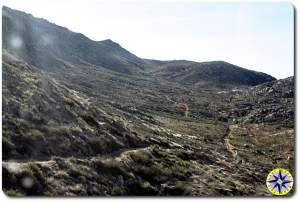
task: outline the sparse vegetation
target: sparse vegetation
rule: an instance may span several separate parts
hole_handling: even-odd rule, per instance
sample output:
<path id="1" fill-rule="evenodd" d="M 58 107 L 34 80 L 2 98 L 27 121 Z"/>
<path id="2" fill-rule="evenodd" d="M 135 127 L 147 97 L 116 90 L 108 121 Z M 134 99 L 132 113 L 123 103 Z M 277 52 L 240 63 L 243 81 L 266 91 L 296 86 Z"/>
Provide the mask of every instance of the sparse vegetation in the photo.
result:
<path id="1" fill-rule="evenodd" d="M 294 77 L 276 81 L 271 76 L 246 70 L 224 62 L 197 63 L 185 61 L 152 61 L 138 58 L 110 40 L 94 42 L 84 36 L 16 11 L 4 8 L 3 26 L 7 28 L 4 34 L 3 65 L 3 118 L 2 134 L 3 150 L 3 191 L 10 196 L 44 195 L 51 196 L 86 196 L 155 195 L 166 196 L 170 195 L 205 196 L 266 196 L 270 195 L 265 186 L 265 175 L 275 167 L 287 167 L 294 175 L 295 169 L 294 154 L 295 150 L 294 111 Z M 24 27 L 24 33 L 19 33 L 26 45 L 26 52 L 22 54 L 10 48 L 7 36 L 19 30 L 10 22 L 19 21 L 27 23 L 17 23 Z M 55 48 L 41 48 L 38 38 L 44 34 L 52 34 L 58 42 L 51 45 Z M 36 39 L 28 42 L 28 38 Z M 40 58 L 40 62 L 33 59 Z"/>
<path id="2" fill-rule="evenodd" d="M 122 195 L 122 191 L 120 187 L 115 187 L 117 186 L 113 187 L 112 192 L 111 190 L 111 195 L 114 196 L 118 196 Z"/>

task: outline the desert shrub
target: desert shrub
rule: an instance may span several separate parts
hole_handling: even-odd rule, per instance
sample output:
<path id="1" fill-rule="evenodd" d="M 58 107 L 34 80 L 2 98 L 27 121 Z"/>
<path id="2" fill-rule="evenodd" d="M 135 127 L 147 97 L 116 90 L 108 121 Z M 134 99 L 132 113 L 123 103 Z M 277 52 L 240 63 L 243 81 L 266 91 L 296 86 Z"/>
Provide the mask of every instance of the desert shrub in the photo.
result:
<path id="1" fill-rule="evenodd" d="M 69 176 L 73 178 L 75 181 L 80 182 L 80 178 L 83 174 L 82 170 L 79 169 L 81 168 L 77 168 L 76 165 L 72 164 L 75 166 L 70 167 L 70 170 L 68 170 Z"/>
<path id="2" fill-rule="evenodd" d="M 54 176 L 55 177 L 60 179 L 67 178 L 69 177 L 68 173 L 66 171 L 60 170 L 56 172 Z"/>
<path id="3" fill-rule="evenodd" d="M 99 137 L 95 137 L 90 139 L 88 144 L 95 153 L 99 154 L 103 154 L 110 153 L 117 150 L 121 148 L 121 145 L 115 141 L 115 140 L 110 137 L 101 138 Z"/>
<path id="4" fill-rule="evenodd" d="M 33 121 L 31 122 L 37 125 L 47 124 L 46 123 L 47 121 L 41 116 L 35 113 L 34 113 L 30 115 L 29 120 Z"/>
<path id="5" fill-rule="evenodd" d="M 191 192 L 190 188 L 185 185 L 182 181 L 177 181 L 174 186 L 169 186 L 165 188 L 164 193 L 164 194 L 168 195 L 177 196 L 181 196 L 190 195 L 191 193 Z"/>
<path id="6" fill-rule="evenodd" d="M 183 160 L 186 161 L 191 160 L 195 160 L 195 157 L 194 152 L 189 152 L 185 150 L 179 150 L 177 156 Z"/>
<path id="7" fill-rule="evenodd" d="M 111 191 L 111 195 L 114 196 L 119 196 L 123 194 L 121 193 L 123 193 L 121 188 L 117 186 L 114 186 Z"/>
<path id="8" fill-rule="evenodd" d="M 123 166 L 124 165 L 120 162 L 112 159 L 105 161 L 103 165 L 103 168 L 101 170 L 97 170 L 100 172 L 104 172 L 109 173 L 116 176 L 117 175 L 121 175 L 126 176 L 128 175 L 126 171 L 122 168 Z"/>
<path id="9" fill-rule="evenodd" d="M 4 192 L 7 196 L 14 197 L 23 197 L 24 195 L 24 194 L 16 190 L 10 189 L 12 190 L 4 190 Z"/>
<path id="10" fill-rule="evenodd" d="M 143 164 L 147 165 L 151 163 L 151 154 L 150 154 L 146 152 L 137 152 L 135 153 L 131 153 L 130 156 L 133 160 L 135 162 L 139 164 Z"/>
<path id="11" fill-rule="evenodd" d="M 64 160 L 63 158 L 55 156 L 52 156 L 51 159 L 55 161 L 60 169 L 63 170 L 69 170 L 70 168 L 71 167 L 69 163 Z"/>
<path id="12" fill-rule="evenodd" d="M 82 185 L 83 184 L 76 184 L 76 185 L 71 187 L 70 190 L 72 192 L 75 194 L 81 196 L 79 195 L 84 196 L 86 195 L 86 192 Z"/>
<path id="13" fill-rule="evenodd" d="M 150 166 L 138 165 L 134 165 L 133 168 L 135 171 L 135 173 L 145 180 L 156 183 L 158 178 L 160 178 L 161 174 L 159 173 L 157 169 L 152 169 L 154 168 Z"/>
<path id="14" fill-rule="evenodd" d="M 142 183 L 141 186 L 140 194 L 143 195 L 156 195 L 158 193 L 158 189 L 150 184 L 148 181 L 146 181 Z"/>
<path id="15" fill-rule="evenodd" d="M 34 130 L 29 130 L 31 131 L 27 133 L 28 137 L 29 135 L 30 137 L 33 141 L 37 141 L 43 139 L 44 136 L 43 133 L 42 134 L 39 130 L 33 129 Z"/>
<path id="16" fill-rule="evenodd" d="M 191 193 L 191 189 L 182 182 L 181 181 L 177 181 L 175 184 L 175 191 L 181 195 L 189 195 Z"/>

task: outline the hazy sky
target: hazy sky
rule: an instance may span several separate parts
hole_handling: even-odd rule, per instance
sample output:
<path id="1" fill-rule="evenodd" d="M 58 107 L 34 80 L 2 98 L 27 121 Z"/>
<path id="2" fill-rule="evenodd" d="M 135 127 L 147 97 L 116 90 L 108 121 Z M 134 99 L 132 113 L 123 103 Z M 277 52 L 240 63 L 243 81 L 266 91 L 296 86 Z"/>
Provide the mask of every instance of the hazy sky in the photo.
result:
<path id="1" fill-rule="evenodd" d="M 59 25 L 67 27 L 73 31 L 82 33 L 92 39 L 98 41 L 110 38 L 131 52 L 140 57 L 165 60 L 178 59 L 184 59 L 202 62 L 202 61 L 223 60 L 246 68 L 264 72 L 279 78 L 283 78 L 294 75 L 293 30 L 293 6 L 288 3 L 211 3 L 170 1 L 166 2 L 141 2 L 133 1 L 123 2 L 96 0 L 43 0 L 4 0 L 4 5 L 33 14 L 34 16 L 44 18 Z"/>

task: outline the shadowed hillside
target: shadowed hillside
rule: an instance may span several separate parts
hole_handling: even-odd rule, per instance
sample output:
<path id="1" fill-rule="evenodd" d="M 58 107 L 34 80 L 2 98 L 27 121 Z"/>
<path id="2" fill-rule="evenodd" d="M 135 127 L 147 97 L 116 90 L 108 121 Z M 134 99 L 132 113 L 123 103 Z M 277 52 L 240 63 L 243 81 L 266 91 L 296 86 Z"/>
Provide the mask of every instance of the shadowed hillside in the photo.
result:
<path id="1" fill-rule="evenodd" d="M 199 63 L 190 61 L 162 61 L 142 59 L 132 54 L 111 40 L 93 41 L 83 35 L 24 13 L 4 7 L 3 11 L 2 88 L 2 143 L 3 160 L 2 167 L 3 191 L 10 196 L 178 196 L 270 196 L 265 184 L 265 176 L 275 167 L 287 168 L 294 175 L 294 133 L 294 77 L 278 80 L 266 74 L 252 71 L 221 61 Z"/>

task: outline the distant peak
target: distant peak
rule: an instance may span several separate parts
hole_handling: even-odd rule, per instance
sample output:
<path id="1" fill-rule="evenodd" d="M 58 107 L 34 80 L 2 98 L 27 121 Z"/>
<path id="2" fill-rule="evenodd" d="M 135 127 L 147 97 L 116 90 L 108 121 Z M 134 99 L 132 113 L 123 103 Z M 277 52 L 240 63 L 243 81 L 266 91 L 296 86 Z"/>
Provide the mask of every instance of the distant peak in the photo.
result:
<path id="1" fill-rule="evenodd" d="M 98 41 L 101 43 L 112 46 L 121 46 L 119 44 L 115 42 L 110 39 L 105 39 L 107 40 Z"/>
<path id="2" fill-rule="evenodd" d="M 222 60 L 213 60 L 215 61 L 211 61 L 203 62 L 204 63 L 214 64 L 225 65 L 234 65 L 230 63 Z"/>
<path id="3" fill-rule="evenodd" d="M 103 40 L 102 42 L 111 43 L 116 43 L 114 42 L 110 39 L 105 39 L 107 40 Z"/>

